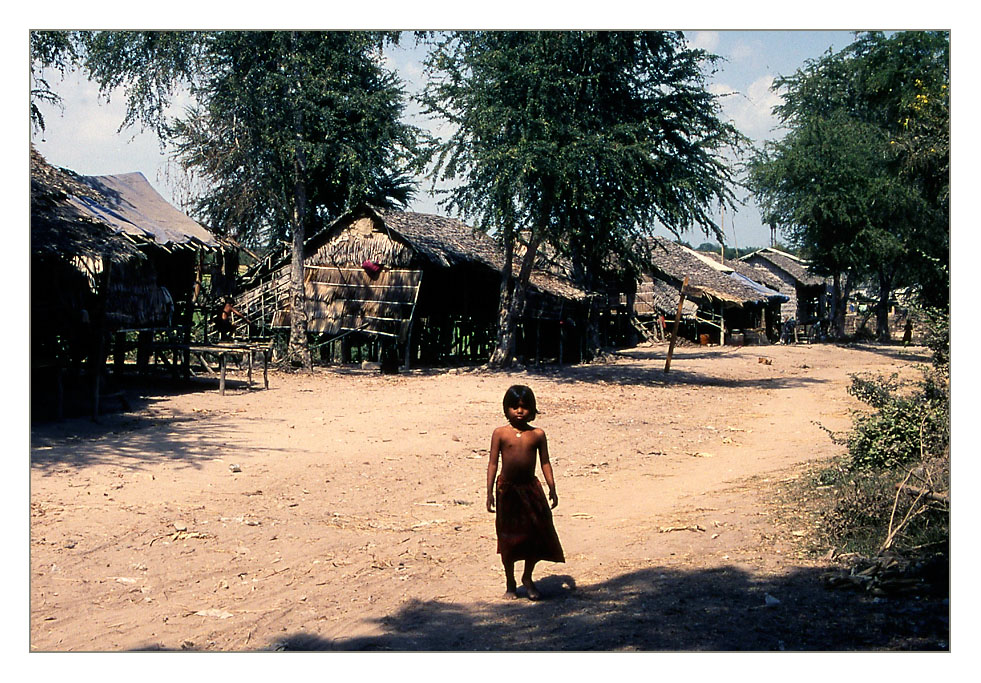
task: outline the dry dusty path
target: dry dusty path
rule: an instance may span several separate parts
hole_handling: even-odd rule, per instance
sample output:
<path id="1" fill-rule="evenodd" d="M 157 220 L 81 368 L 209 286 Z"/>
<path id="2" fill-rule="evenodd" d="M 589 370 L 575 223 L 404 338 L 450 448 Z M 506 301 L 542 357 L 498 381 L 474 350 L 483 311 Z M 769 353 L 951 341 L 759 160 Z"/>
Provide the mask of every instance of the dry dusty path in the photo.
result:
<path id="1" fill-rule="evenodd" d="M 850 372 L 889 372 L 927 360 L 923 349 L 817 346 L 678 348 L 668 375 L 663 374 L 664 346 L 630 348 L 608 363 L 520 372 L 437 371 L 385 376 L 356 369 L 318 369 L 313 375 L 272 373 L 270 390 L 250 390 L 240 381 L 222 398 L 209 383 L 180 391 L 130 392 L 132 411 L 107 417 L 97 426 L 83 419 L 31 427 L 31 648 L 36 651 L 207 650 L 802 650 L 946 648 L 907 619 L 910 605 L 823 589 L 818 577 L 827 564 L 799 550 L 799 537 L 808 531 L 782 522 L 774 494 L 809 464 L 841 453 L 824 430 L 846 429 L 856 403 L 846 392 Z M 568 561 L 542 565 L 536 575 L 546 600 L 505 602 L 491 515 L 484 510 L 487 447 L 493 427 L 503 422 L 500 398 L 512 382 L 532 385 L 543 411 L 536 423 L 548 433 L 560 499 L 554 518 Z"/>

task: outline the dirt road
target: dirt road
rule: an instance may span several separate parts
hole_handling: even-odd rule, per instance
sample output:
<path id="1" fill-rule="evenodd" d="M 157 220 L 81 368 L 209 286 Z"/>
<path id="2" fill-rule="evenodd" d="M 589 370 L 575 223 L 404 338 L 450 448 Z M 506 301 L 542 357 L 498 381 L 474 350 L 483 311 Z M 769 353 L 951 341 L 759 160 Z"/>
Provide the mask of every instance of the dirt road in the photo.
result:
<path id="1" fill-rule="evenodd" d="M 31 646 L 34 651 L 205 650 L 819 650 L 947 648 L 906 618 L 914 605 L 823 588 L 818 578 L 828 565 L 799 549 L 807 532 L 784 518 L 775 494 L 809 464 L 841 453 L 822 428 L 844 430 L 857 403 L 845 393 L 850 372 L 886 372 L 928 360 L 923 349 L 817 346 L 687 347 L 676 350 L 669 375 L 663 373 L 665 346 L 636 347 L 603 364 L 505 373 L 482 370 L 418 371 L 389 377 L 357 368 L 316 370 L 313 375 L 272 373 L 269 390 L 249 389 L 240 375 L 223 398 L 213 382 L 179 390 L 129 391 L 132 410 L 93 423 L 84 419 L 31 427 Z M 533 386 L 542 412 L 535 423 L 547 431 L 560 500 L 554 519 L 568 562 L 541 565 L 536 574 L 545 601 L 503 601 L 504 577 L 495 548 L 493 517 L 484 508 L 487 447 L 492 429 L 503 422 L 501 397 L 513 382 Z"/>

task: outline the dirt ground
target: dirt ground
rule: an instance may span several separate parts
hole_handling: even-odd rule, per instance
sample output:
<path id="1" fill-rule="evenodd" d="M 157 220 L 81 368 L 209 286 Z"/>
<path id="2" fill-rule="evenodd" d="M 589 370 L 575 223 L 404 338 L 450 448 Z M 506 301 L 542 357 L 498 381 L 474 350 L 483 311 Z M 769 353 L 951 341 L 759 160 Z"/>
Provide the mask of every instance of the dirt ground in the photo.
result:
<path id="1" fill-rule="evenodd" d="M 834 563 L 804 549 L 810 533 L 781 495 L 811 465 L 841 453 L 823 429 L 845 430 L 858 403 L 846 393 L 850 372 L 891 372 L 928 359 L 924 348 L 808 346 L 678 348 L 668 374 L 664 374 L 665 345 L 626 349 L 605 363 L 500 373 L 481 369 L 416 371 L 390 376 L 359 368 L 319 368 L 312 374 L 271 372 L 268 391 L 236 374 L 222 397 L 213 378 L 191 386 L 127 388 L 130 410 L 102 417 L 31 425 L 30 646 L 32 651 L 192 650 L 197 651 L 326 650 L 807 651 L 947 649 L 947 602 L 890 599 L 823 587 L 820 578 Z M 548 435 L 560 501 L 553 517 L 568 561 L 540 564 L 535 576 L 545 600 L 503 601 L 504 574 L 495 550 L 494 518 L 484 507 L 487 455 L 492 428 L 504 422 L 500 399 L 513 382 L 532 386 L 542 411 L 536 422 Z"/>

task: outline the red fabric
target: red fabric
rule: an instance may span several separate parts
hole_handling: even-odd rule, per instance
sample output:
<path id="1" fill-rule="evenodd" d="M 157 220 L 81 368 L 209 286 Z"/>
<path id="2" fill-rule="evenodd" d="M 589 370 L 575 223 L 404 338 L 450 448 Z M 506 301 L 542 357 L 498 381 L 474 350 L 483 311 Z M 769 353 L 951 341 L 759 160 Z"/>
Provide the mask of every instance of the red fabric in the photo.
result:
<path id="1" fill-rule="evenodd" d="M 498 477 L 496 491 L 496 526 L 498 541 L 498 551 L 504 561 L 526 560 L 564 562 L 564 554 L 553 524 L 551 510 L 542 486 L 537 477 L 522 483 L 505 481 Z"/>
<path id="2" fill-rule="evenodd" d="M 381 271 L 381 266 L 378 264 L 370 260 L 363 260 L 362 266 L 365 271 L 371 279 L 375 279 Z"/>

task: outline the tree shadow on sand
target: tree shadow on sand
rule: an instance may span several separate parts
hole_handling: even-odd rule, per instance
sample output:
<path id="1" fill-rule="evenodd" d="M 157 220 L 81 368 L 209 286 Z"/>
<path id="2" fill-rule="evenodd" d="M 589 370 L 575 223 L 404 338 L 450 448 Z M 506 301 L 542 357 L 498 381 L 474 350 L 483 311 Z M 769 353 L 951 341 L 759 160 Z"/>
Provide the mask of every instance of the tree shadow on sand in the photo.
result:
<path id="1" fill-rule="evenodd" d="M 103 464 L 138 470 L 164 461 L 172 461 L 191 468 L 198 468 L 227 452 L 227 444 L 234 441 L 236 431 L 233 423 L 208 418 L 207 414 L 195 411 L 155 413 L 156 405 L 173 396 L 217 390 L 217 383 L 157 380 L 150 382 L 134 379 L 122 385 L 126 396 L 126 411 L 104 412 L 95 421 L 90 417 L 74 417 L 56 421 L 39 421 L 31 423 L 31 466 L 37 470 L 47 472 L 66 466 L 78 467 Z M 245 380 L 229 381 L 226 390 L 230 395 L 251 391 Z M 266 420 L 286 419 L 269 416 Z"/>
<path id="2" fill-rule="evenodd" d="M 540 602 L 492 600 L 469 607 L 442 601 L 414 601 L 376 623 L 385 632 L 379 636 L 329 639 L 301 631 L 270 644 L 269 649 L 295 651 L 780 651 L 947 650 L 950 612 L 943 596 L 916 598 L 877 598 L 864 593 L 827 589 L 820 582 L 821 569 L 802 568 L 782 576 L 760 579 L 739 568 L 730 566 L 704 570 L 686 571 L 656 567 L 629 572 L 598 584 L 578 587 L 570 575 L 544 575 L 537 583 L 544 597 Z"/>

